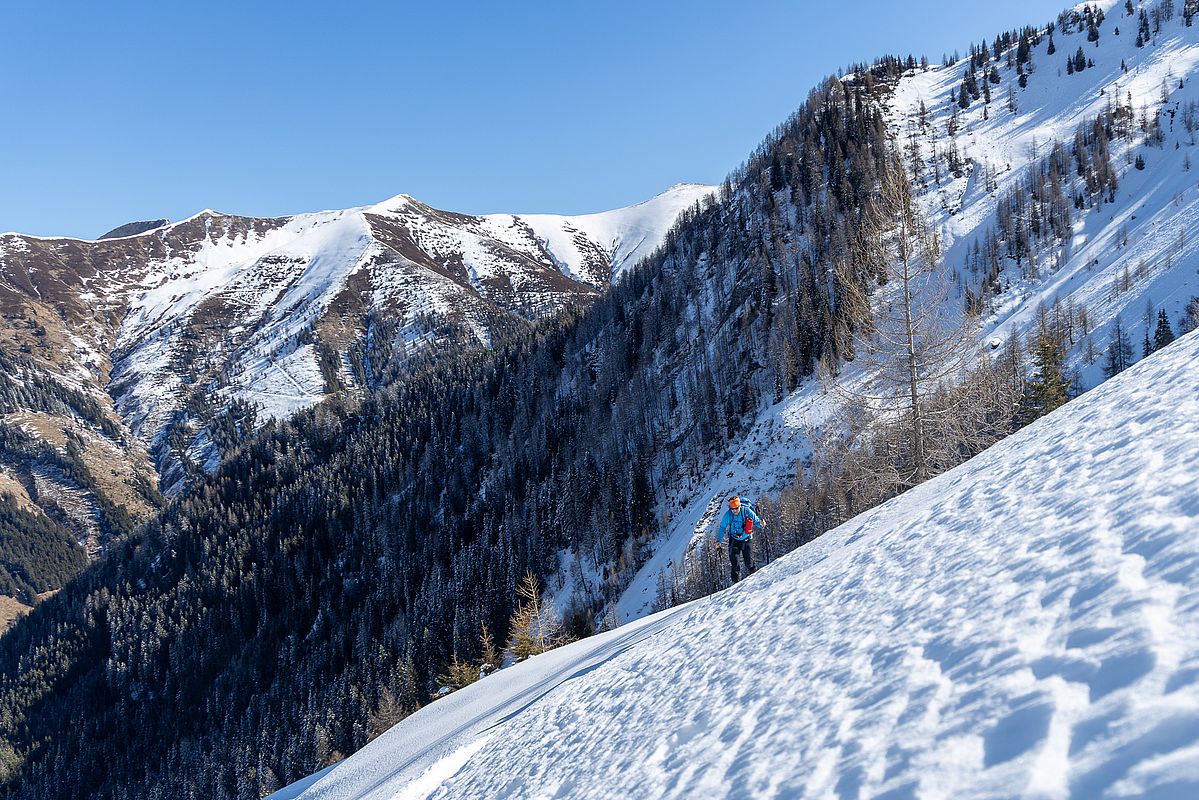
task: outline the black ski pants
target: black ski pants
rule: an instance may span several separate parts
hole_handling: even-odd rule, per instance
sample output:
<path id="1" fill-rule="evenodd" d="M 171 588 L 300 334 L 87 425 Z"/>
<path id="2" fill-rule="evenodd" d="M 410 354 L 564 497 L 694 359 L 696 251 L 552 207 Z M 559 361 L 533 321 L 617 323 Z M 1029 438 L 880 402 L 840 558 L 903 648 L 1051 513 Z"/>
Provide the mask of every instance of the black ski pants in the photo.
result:
<path id="1" fill-rule="evenodd" d="M 729 552 L 732 582 L 737 583 L 740 578 L 740 573 L 738 561 L 739 555 L 744 564 L 746 575 L 752 574 L 754 570 L 754 563 L 752 553 L 752 539 L 739 540 L 730 536 L 729 547 Z"/>

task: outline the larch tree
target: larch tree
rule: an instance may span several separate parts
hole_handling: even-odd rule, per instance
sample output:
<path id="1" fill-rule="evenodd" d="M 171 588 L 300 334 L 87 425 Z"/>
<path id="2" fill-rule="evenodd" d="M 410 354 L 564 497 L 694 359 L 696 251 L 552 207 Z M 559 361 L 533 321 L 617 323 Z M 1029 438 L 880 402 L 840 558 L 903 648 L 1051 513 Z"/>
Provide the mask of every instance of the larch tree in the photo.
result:
<path id="1" fill-rule="evenodd" d="M 982 397 L 973 390 L 991 386 L 993 382 L 971 372 L 987 365 L 977 344 L 975 317 L 953 298 L 954 283 L 943 264 L 939 241 L 915 200 L 902 164 L 895 160 L 882 178 L 878 192 L 868 203 L 853 251 L 839 267 L 839 284 L 848 322 L 842 333 L 851 340 L 840 351 L 855 353 L 854 364 L 861 374 L 848 373 L 830 385 L 846 399 L 881 419 L 901 420 L 902 434 L 894 478 L 899 486 L 917 485 L 958 460 L 961 450 L 970 446 L 958 438 L 966 429 L 961 422 L 988 407 L 994 396 Z M 987 425 L 970 425 L 975 433 L 986 430 Z"/>
<path id="2" fill-rule="evenodd" d="M 1110 378 L 1128 368 L 1133 362 L 1133 350 L 1123 326 L 1121 319 L 1118 315 L 1114 324 L 1112 336 L 1107 352 L 1104 371 L 1106 377 Z"/>
<path id="3" fill-rule="evenodd" d="M 515 661 L 521 661 L 564 644 L 567 640 L 560 621 L 554 609 L 543 602 L 536 577 L 530 572 L 525 575 L 517 589 L 517 608 L 511 620 L 508 649 Z"/>

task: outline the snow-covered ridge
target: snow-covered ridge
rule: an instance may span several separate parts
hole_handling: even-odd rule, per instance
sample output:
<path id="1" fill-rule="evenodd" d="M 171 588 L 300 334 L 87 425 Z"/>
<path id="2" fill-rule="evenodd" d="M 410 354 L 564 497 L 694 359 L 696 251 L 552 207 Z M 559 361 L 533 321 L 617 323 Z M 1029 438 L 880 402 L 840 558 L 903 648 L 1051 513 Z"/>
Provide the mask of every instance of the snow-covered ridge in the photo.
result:
<path id="1" fill-rule="evenodd" d="M 725 592 L 537 657 L 435 702 L 315 780 L 276 794 L 276 799 L 552 797 L 1189 797 L 1199 793 L 1199 482 L 1199 335 L 1193 333 L 969 462 L 849 522 Z"/>
<path id="2" fill-rule="evenodd" d="M 237 399 L 258 407 L 260 419 L 289 415 L 341 390 L 357 391 L 376 377 L 363 367 L 377 350 L 399 360 L 432 346 L 448 327 L 483 346 L 490 346 L 492 324 L 512 316 L 535 319 L 598 296 L 620 272 L 658 247 L 680 213 L 712 193 L 715 188 L 682 184 L 636 206 L 585 216 L 519 215 L 473 216 L 435 209 L 405 194 L 358 208 L 258 219 L 205 210 L 184 220 L 127 236 L 98 240 L 0 235 L 0 306 L 16 318 L 60 318 L 72 347 L 40 359 L 58 380 L 115 402 L 120 420 L 157 456 L 160 468 L 179 457 L 161 452 L 174 430 L 184 428 L 189 460 L 212 463 L 213 454 L 199 419 L 186 410 L 200 402 L 219 409 Z"/>
<path id="3" fill-rule="evenodd" d="M 557 261 L 573 271 L 585 259 L 581 250 L 589 242 L 597 244 L 609 254 L 610 274 L 614 278 L 656 250 L 664 241 L 666 233 L 682 213 L 711 196 L 716 190 L 715 186 L 681 183 L 646 201 L 619 210 L 571 217 L 541 214 L 525 214 L 518 217 L 531 227 Z"/>

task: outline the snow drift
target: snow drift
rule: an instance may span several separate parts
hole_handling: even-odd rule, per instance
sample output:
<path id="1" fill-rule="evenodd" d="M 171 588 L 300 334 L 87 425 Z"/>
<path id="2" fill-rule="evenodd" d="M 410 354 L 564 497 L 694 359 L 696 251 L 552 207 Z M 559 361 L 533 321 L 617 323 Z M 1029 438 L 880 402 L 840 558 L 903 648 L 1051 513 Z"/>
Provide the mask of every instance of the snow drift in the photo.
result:
<path id="1" fill-rule="evenodd" d="M 1199 348 L 1194 333 L 967 463 L 847 523 L 723 593 L 535 658 L 430 705 L 329 771 L 274 796 L 322 800 L 396 797 L 1064 797 L 1199 797 Z"/>

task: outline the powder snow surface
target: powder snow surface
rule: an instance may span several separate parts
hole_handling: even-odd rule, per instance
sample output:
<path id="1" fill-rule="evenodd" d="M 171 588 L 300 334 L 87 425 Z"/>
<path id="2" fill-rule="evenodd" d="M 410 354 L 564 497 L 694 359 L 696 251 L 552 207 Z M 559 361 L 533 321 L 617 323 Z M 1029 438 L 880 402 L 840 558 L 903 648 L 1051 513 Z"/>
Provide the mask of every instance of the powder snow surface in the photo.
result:
<path id="1" fill-rule="evenodd" d="M 1199 337 L 1193 333 L 962 466 L 841 526 L 727 591 L 532 659 L 429 705 L 306 787 L 276 795 L 316 800 L 410 796 L 437 798 L 551 797 L 1090 798 L 1199 797 Z"/>

